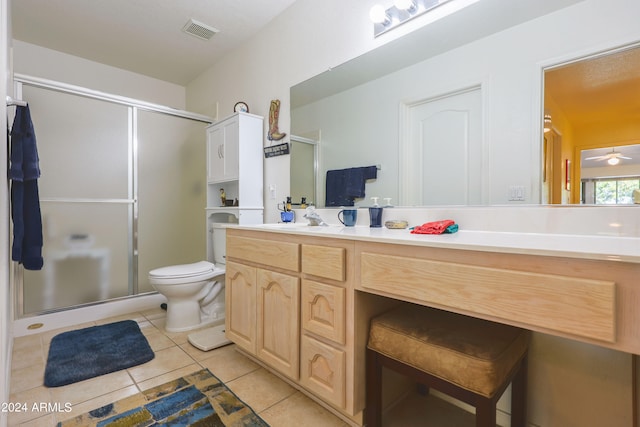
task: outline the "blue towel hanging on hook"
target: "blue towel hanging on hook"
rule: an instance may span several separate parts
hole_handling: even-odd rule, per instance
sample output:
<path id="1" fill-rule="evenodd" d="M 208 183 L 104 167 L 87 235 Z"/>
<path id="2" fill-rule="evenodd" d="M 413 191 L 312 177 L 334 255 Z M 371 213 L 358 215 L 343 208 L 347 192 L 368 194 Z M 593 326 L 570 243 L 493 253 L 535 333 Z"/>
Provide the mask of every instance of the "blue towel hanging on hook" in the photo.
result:
<path id="1" fill-rule="evenodd" d="M 42 223 L 37 180 L 40 176 L 39 160 L 37 151 L 36 138 L 28 106 L 17 106 L 16 113 L 11 131 L 10 167 L 7 175 L 11 181 L 11 197 L 13 228 L 12 260 L 23 264 L 25 269 L 32 270 L 40 270 L 43 265 L 42 249 L 43 245 Z"/>

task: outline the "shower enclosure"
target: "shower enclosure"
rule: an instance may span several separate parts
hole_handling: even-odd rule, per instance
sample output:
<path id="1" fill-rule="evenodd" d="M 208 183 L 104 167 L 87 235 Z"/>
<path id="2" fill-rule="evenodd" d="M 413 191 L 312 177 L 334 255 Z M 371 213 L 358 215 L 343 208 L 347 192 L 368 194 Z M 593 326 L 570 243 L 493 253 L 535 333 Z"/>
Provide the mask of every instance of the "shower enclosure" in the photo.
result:
<path id="1" fill-rule="evenodd" d="M 39 183 L 44 243 L 43 251 L 44 267 L 39 271 L 24 270 L 21 265 L 14 268 L 14 281 L 17 285 L 17 312 L 20 317 L 60 310 L 154 291 L 147 279 L 149 270 L 166 265 L 199 261 L 206 258 L 205 197 L 205 127 L 212 122 L 207 117 L 84 89 L 17 75 L 18 94 L 29 103 L 37 139 L 41 172 Z"/>

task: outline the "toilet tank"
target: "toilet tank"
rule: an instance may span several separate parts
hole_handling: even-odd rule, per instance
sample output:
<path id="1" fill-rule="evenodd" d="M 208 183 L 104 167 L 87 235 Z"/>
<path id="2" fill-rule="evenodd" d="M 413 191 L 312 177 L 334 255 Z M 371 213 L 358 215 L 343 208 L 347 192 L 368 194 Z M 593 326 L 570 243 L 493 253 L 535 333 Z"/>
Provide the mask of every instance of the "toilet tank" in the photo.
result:
<path id="1" fill-rule="evenodd" d="M 226 263 L 226 228 L 227 224 L 223 223 L 213 223 L 212 226 L 213 252 L 213 262 L 217 265 Z"/>

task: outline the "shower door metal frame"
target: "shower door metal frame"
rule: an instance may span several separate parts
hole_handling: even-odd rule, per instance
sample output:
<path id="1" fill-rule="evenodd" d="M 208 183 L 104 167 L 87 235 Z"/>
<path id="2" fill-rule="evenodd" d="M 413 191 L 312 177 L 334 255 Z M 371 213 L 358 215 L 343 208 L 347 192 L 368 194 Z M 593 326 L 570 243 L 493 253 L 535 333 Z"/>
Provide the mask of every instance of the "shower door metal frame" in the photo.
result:
<path id="1" fill-rule="evenodd" d="M 128 194 L 126 199 L 96 199 L 86 198 L 78 199 L 56 198 L 41 198 L 41 202 L 105 203 L 114 204 L 129 204 L 128 223 L 128 259 L 129 263 L 128 276 L 128 284 L 129 292 L 127 296 L 64 307 L 43 310 L 39 312 L 24 314 L 24 277 L 22 265 L 13 262 L 13 281 L 16 286 L 15 311 L 17 318 L 67 310 L 84 306 L 89 306 L 103 303 L 109 301 L 134 297 L 138 295 L 138 203 L 138 111 L 142 110 L 164 114 L 197 121 L 209 124 L 215 122 L 213 118 L 203 115 L 134 99 L 106 93 L 55 81 L 19 74 L 14 75 L 15 92 L 19 99 L 23 99 L 22 94 L 23 85 L 99 100 L 127 106 L 128 164 Z"/>

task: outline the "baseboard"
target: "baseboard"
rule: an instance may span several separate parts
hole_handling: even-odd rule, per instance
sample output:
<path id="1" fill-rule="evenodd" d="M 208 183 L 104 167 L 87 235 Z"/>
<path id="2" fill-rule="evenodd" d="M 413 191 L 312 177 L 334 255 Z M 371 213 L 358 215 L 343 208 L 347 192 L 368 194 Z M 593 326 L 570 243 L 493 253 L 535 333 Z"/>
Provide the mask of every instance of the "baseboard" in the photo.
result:
<path id="1" fill-rule="evenodd" d="M 159 294 L 153 293 L 146 295 L 136 296 L 68 310 L 18 319 L 13 322 L 12 329 L 12 337 L 17 337 L 29 335 L 71 326 L 84 323 L 95 321 L 139 311 L 144 311 L 159 307 L 161 303 L 166 302 L 166 298 Z M 29 325 L 43 324 L 35 329 L 30 329 Z"/>

